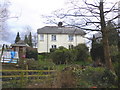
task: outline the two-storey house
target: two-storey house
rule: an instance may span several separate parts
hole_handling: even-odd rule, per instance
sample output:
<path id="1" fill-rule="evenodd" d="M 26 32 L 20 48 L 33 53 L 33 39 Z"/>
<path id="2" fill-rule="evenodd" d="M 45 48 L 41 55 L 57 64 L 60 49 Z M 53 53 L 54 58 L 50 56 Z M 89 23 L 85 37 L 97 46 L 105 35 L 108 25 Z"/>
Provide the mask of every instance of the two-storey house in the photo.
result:
<path id="1" fill-rule="evenodd" d="M 38 38 L 38 53 L 44 53 L 48 52 L 49 53 L 51 48 L 57 48 L 61 46 L 63 46 L 68 49 L 72 48 L 72 47 L 77 45 L 81 43 L 85 43 L 85 39 L 84 37 L 85 33 L 84 31 L 77 28 L 71 27 L 66 27 L 58 24 L 58 26 L 46 26 L 37 30 Z"/>

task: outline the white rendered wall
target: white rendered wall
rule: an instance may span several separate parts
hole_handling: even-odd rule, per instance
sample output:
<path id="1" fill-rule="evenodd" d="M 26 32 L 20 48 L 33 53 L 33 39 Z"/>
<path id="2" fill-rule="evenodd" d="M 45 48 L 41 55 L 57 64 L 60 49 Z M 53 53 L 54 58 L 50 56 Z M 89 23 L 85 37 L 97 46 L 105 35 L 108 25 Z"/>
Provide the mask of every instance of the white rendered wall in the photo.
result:
<path id="1" fill-rule="evenodd" d="M 73 41 L 69 41 L 68 36 L 68 34 L 55 34 L 56 36 L 56 41 L 52 41 L 51 39 L 51 35 L 54 35 L 52 34 L 44 34 L 44 40 L 42 41 L 40 41 L 40 34 L 38 34 L 38 53 L 41 53 L 50 52 L 50 48 L 52 48 L 52 45 L 57 45 L 57 48 L 61 46 L 63 46 L 67 48 L 69 48 L 69 45 L 71 45 L 75 46 L 81 43 L 85 43 L 85 39 L 80 35 L 74 35 L 74 39 L 73 37 L 74 40 Z"/>

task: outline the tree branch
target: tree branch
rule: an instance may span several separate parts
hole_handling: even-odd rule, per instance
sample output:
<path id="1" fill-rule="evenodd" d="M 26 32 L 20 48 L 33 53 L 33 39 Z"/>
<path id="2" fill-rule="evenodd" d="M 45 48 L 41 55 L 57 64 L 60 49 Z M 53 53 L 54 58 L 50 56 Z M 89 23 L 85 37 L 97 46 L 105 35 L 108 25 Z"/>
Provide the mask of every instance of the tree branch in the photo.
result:
<path id="1" fill-rule="evenodd" d="M 85 4 L 91 6 L 99 8 L 99 6 L 92 4 L 87 3 L 86 0 L 83 0 Z"/>
<path id="2" fill-rule="evenodd" d="M 103 12 L 106 13 L 107 13 L 107 14 L 112 11 L 115 6 L 117 3 L 117 1 L 112 7 L 110 10 Z"/>
<path id="3" fill-rule="evenodd" d="M 120 15 L 118 15 L 116 16 L 110 20 L 108 21 L 112 21 L 120 17 Z"/>
<path id="4" fill-rule="evenodd" d="M 94 17 L 91 15 L 78 15 L 66 14 L 62 14 L 65 16 L 70 16 L 79 17 L 83 16 L 81 17 Z M 98 17 L 100 16 L 95 16 Z"/>

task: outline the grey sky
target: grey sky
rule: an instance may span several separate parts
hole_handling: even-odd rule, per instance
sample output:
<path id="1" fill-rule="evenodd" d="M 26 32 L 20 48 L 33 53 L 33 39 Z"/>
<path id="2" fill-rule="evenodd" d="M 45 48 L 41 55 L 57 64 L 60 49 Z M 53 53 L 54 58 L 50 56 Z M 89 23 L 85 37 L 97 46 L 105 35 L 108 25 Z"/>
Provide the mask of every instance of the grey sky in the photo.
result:
<path id="1" fill-rule="evenodd" d="M 12 28 L 11 27 L 12 31 L 16 30 L 16 27 L 18 27 L 17 29 L 19 32 L 21 28 L 22 30 L 22 26 L 27 26 L 27 25 L 31 26 L 32 29 L 35 30 L 38 28 L 43 27 L 45 25 L 42 20 L 43 19 L 39 17 L 41 17 L 41 15 L 45 14 L 43 15 L 49 14 L 53 11 L 64 6 L 64 1 L 66 0 L 10 0 L 11 4 L 9 8 L 11 16 L 18 16 L 18 19 L 13 19 L 13 18 L 8 20 L 9 24 Z"/>

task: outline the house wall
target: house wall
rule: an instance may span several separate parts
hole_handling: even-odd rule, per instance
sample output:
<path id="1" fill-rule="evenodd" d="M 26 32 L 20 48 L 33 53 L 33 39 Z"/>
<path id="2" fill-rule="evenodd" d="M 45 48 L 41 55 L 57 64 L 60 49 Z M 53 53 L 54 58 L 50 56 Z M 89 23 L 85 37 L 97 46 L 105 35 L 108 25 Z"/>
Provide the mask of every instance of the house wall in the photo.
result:
<path id="1" fill-rule="evenodd" d="M 75 46 L 81 43 L 85 43 L 85 39 L 80 35 L 74 35 L 74 39 L 73 37 L 74 40 L 73 41 L 69 41 L 68 36 L 68 34 L 55 34 L 56 36 L 56 41 L 52 41 L 51 39 L 51 35 L 54 35 L 52 34 L 44 34 L 44 39 L 42 42 L 40 39 L 40 34 L 38 34 L 38 53 L 43 53 L 50 52 L 50 48 L 52 48 L 52 45 L 57 45 L 57 48 L 61 46 L 63 46 L 67 48 L 68 50 L 69 46 L 70 45 L 71 45 Z"/>

